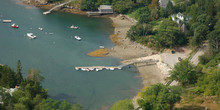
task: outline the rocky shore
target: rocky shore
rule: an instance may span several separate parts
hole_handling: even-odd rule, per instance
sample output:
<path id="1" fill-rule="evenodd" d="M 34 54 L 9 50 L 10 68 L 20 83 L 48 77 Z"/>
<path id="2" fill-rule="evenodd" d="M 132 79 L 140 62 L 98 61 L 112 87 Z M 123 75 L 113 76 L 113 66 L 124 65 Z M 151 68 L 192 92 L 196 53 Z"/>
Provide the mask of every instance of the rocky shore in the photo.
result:
<path id="1" fill-rule="evenodd" d="M 124 60 L 131 59 L 140 58 L 150 56 L 156 54 L 157 54 L 157 52 L 151 49 L 134 42 L 127 38 L 126 39 L 126 34 L 128 30 L 129 30 L 131 26 L 136 24 L 136 21 L 132 19 L 127 16 L 121 15 L 116 16 L 118 17 L 110 17 L 110 18 L 113 22 L 113 24 L 116 24 L 114 34 L 118 36 L 117 43 L 118 41 L 120 45 L 117 45 L 117 44 L 113 47 L 108 55 L 109 56 L 116 57 Z M 164 72 L 167 68 L 158 63 L 158 64 L 153 63 L 151 64 L 139 64 L 135 65 L 140 73 L 141 78 L 142 77 L 144 87 L 145 86 L 149 86 L 156 83 L 164 83 L 165 81 L 165 77 L 167 73 Z M 161 69 L 159 68 L 157 67 L 161 67 Z"/>

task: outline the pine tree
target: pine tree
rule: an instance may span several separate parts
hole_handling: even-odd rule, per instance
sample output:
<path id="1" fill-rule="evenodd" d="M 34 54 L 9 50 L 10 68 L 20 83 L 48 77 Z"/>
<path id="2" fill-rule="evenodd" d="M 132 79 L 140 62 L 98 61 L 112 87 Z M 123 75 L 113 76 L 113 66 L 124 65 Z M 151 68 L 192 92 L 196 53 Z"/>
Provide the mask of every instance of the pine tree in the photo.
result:
<path id="1" fill-rule="evenodd" d="M 22 73 L 21 72 L 22 68 L 20 60 L 18 60 L 17 63 L 16 74 L 17 84 L 20 84 L 23 80 Z"/>

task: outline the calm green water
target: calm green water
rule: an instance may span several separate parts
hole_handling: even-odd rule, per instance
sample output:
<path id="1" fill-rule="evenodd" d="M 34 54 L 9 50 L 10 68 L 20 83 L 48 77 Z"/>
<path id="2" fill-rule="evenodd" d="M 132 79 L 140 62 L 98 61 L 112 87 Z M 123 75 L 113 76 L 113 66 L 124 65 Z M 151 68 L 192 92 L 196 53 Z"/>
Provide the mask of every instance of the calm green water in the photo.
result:
<path id="1" fill-rule="evenodd" d="M 0 0 L 0 19 L 10 19 L 19 25 L 19 29 L 12 29 L 9 24 L 0 22 L 0 64 L 7 64 L 15 69 L 17 60 L 20 59 L 22 63 L 24 74 L 30 68 L 40 69 L 42 74 L 45 78 L 43 86 L 49 90 L 49 95 L 53 98 L 61 100 L 66 100 L 72 103 L 79 103 L 83 105 L 85 109 L 92 110 L 100 110 L 102 106 L 110 106 L 118 100 L 133 97 L 142 86 L 141 83 L 141 79 L 136 77 L 138 74 L 128 70 L 104 71 L 98 72 L 83 72 L 74 70 L 74 66 L 105 65 L 119 65 L 119 59 L 109 58 L 96 58 L 87 56 L 85 53 L 98 49 L 100 45 L 104 45 L 106 47 L 111 47 L 114 45 L 110 42 L 109 35 L 113 33 L 113 28 L 109 19 L 97 18 L 90 18 L 83 16 L 57 12 L 47 15 L 42 14 L 43 10 L 34 7 L 28 8 L 24 5 L 20 5 L 18 1 L 12 0 Z M 34 40 L 30 40 L 24 35 L 29 32 L 33 32 L 38 38 Z M 80 30 L 73 30 L 66 28 L 73 24 L 81 27 Z M 83 40 L 81 41 L 77 41 L 73 38 L 70 37 L 76 35 L 80 36 Z M 44 28 L 44 31 L 38 30 L 38 26 Z M 48 33 L 55 33 L 52 35 L 46 34 Z"/>

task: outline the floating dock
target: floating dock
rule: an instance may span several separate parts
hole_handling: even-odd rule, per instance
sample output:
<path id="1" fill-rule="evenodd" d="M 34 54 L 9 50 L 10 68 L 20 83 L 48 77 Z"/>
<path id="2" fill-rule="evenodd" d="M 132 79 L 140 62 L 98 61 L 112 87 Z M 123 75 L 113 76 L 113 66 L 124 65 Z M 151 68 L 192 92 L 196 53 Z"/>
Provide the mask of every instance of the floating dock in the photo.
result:
<path id="1" fill-rule="evenodd" d="M 13 21 L 11 20 L 2 20 L 3 23 L 11 23 Z"/>
<path id="2" fill-rule="evenodd" d="M 99 71 L 104 69 L 109 70 L 122 69 L 122 67 L 120 66 L 92 66 L 88 67 L 75 67 L 75 70 L 90 71 Z"/>
<path id="3" fill-rule="evenodd" d="M 128 65 L 140 63 L 148 63 L 155 62 L 159 62 L 160 58 L 160 55 L 157 54 L 155 55 L 144 57 L 138 58 L 127 60 L 122 61 L 122 64 L 118 66 L 87 66 L 75 67 L 75 70 L 89 71 L 99 71 L 104 69 L 109 70 L 113 70 L 118 69 L 120 70 L 124 67 Z"/>

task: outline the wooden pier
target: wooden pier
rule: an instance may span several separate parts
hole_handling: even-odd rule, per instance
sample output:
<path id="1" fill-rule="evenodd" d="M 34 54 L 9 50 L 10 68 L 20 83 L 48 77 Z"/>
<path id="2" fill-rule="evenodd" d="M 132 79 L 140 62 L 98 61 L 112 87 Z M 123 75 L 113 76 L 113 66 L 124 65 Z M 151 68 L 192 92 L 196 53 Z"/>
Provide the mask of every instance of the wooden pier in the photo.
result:
<path id="1" fill-rule="evenodd" d="M 45 15 L 46 15 L 50 13 L 51 13 L 51 11 L 59 7 L 65 6 L 64 5 L 69 3 L 75 0 L 70 0 L 66 2 L 58 5 L 56 6 L 55 6 L 49 10 L 45 12 L 42 13 Z"/>

